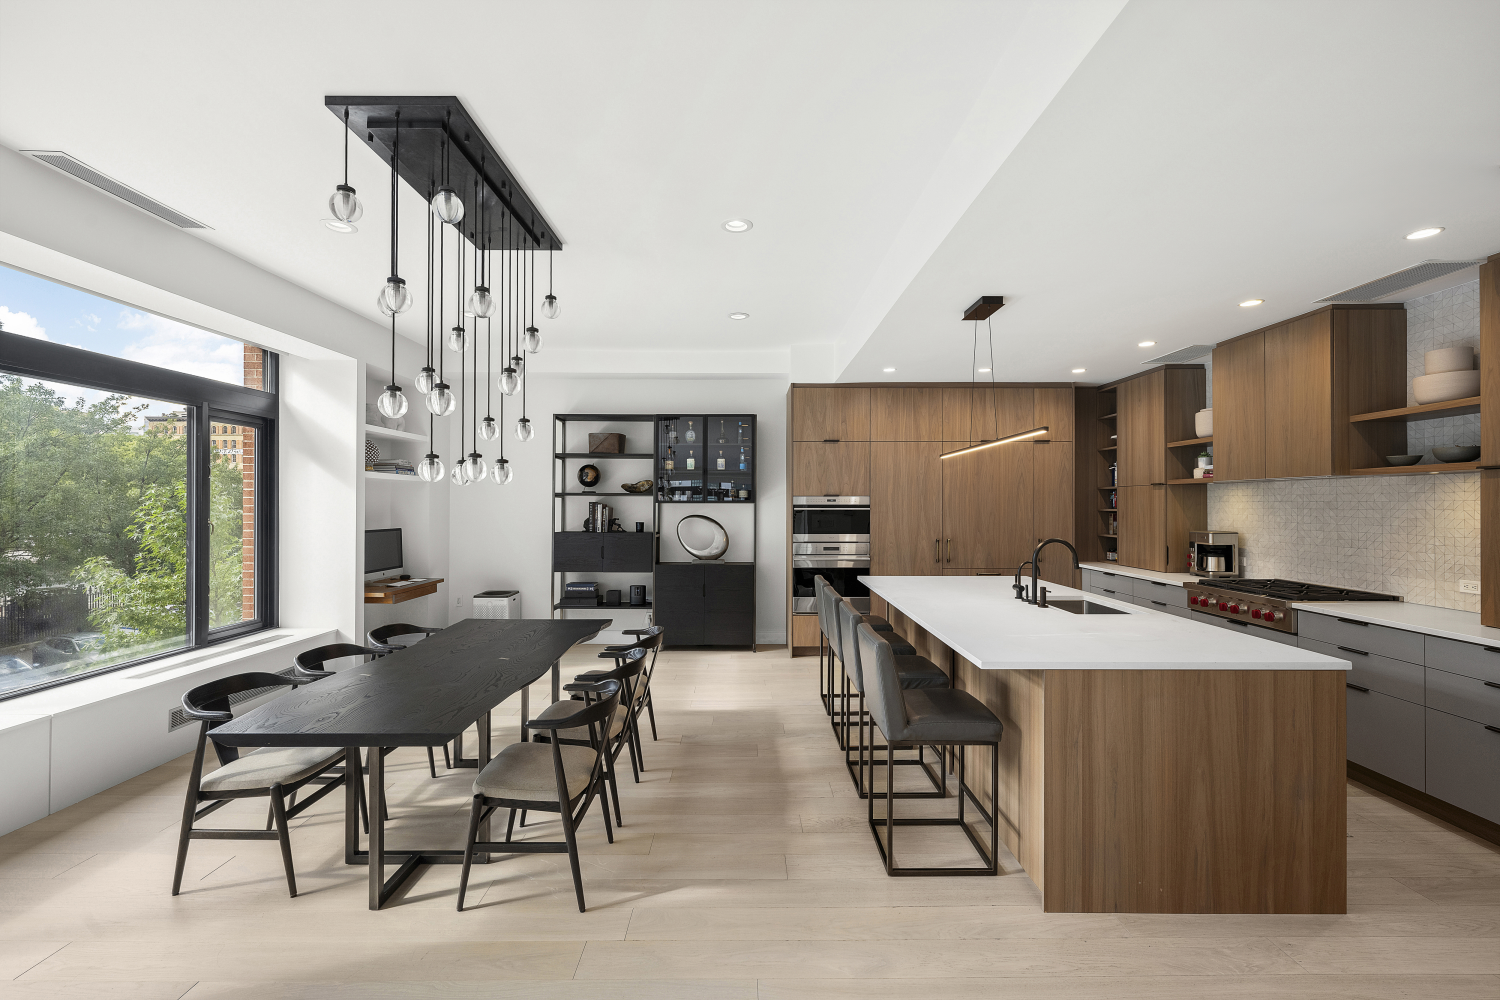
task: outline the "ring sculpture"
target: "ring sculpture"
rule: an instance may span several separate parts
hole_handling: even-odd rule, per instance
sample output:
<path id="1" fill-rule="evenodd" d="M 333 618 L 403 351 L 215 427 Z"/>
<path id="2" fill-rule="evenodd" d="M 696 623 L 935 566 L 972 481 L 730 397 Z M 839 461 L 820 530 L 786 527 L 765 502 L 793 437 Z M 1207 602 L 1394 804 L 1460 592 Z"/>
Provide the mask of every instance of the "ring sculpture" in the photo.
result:
<path id="1" fill-rule="evenodd" d="M 678 540 L 686 551 L 697 559 L 706 560 L 718 560 L 728 551 L 729 543 L 726 529 L 712 517 L 695 514 L 686 516 L 679 521 L 676 529 Z M 702 521 L 712 532 L 712 540 L 705 546 L 697 547 L 687 541 L 683 535 L 683 527 L 691 521 Z"/>

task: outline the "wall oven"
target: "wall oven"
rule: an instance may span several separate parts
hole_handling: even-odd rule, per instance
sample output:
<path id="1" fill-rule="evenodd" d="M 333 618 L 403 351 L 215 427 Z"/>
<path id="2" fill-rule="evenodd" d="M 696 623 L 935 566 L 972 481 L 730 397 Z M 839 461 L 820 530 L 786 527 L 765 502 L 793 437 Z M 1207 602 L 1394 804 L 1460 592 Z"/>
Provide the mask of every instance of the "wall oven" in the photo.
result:
<path id="1" fill-rule="evenodd" d="M 869 612 L 869 591 L 862 579 L 870 570 L 870 501 L 868 496 L 793 497 L 792 576 L 794 614 L 813 614 L 817 612 L 814 579 L 821 575 L 838 594 L 848 598 L 860 612 Z"/>

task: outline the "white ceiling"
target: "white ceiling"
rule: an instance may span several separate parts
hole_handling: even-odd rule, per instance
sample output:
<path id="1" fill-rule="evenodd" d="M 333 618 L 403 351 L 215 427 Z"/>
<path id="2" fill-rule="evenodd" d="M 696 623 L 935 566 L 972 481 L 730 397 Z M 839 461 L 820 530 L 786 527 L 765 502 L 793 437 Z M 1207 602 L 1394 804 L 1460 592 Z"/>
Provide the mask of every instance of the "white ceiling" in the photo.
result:
<path id="1" fill-rule="evenodd" d="M 1007 295 L 994 323 L 999 379 L 1101 381 L 1134 371 L 1141 357 L 1214 340 L 1308 310 L 1313 299 L 1419 261 L 1500 252 L 1500 129 L 1496 129 L 1500 4 L 1481 0 L 1196 3 L 1107 0 L 880 0 L 717 3 L 661 0 L 219 5 L 0 0 L 0 143 L 16 149 L 59 149 L 215 228 L 201 237 L 367 316 L 387 268 L 385 174 L 375 155 L 356 144 L 350 178 L 367 202 L 360 234 L 340 237 L 319 224 L 340 169 L 341 125 L 321 104 L 324 94 L 459 95 L 569 243 L 556 262 L 563 317 L 546 330 L 550 356 L 628 351 L 681 372 L 672 354 L 822 347 L 842 379 L 954 380 L 968 377 L 971 330 L 956 317 L 980 293 Z M 421 206 L 408 190 L 403 202 L 403 272 L 417 276 Z M 1432 241 L 1408 244 L 1400 236 L 1424 224 L 1449 227 Z M 736 237 L 719 228 L 731 216 L 754 219 L 754 231 Z M 1252 295 L 1268 301 L 1252 313 L 1234 304 Z"/>

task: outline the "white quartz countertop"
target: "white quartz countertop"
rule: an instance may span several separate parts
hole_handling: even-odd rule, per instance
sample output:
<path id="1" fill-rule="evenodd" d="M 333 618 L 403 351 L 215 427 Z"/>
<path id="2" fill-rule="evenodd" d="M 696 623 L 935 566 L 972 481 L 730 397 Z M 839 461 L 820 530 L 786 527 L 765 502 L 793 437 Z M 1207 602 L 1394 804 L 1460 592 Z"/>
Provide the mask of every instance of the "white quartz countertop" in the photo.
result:
<path id="1" fill-rule="evenodd" d="M 1121 615 L 1075 615 L 1056 608 L 1040 608 L 1016 600 L 1009 577 L 907 577 L 873 576 L 862 578 L 868 588 L 962 656 L 983 669 L 1349 670 L 1347 661 L 1168 614 L 1130 603 L 1058 586 L 1048 586 L 1049 601 L 1074 597 L 1127 610 Z"/>
<path id="2" fill-rule="evenodd" d="M 1478 643 L 1500 647 L 1500 628 L 1483 627 L 1479 613 L 1392 601 L 1374 602 L 1305 602 L 1291 605 L 1295 610 L 1344 618 L 1466 642 Z"/>
<path id="3" fill-rule="evenodd" d="M 1180 586 L 1199 580 L 1201 579 L 1186 573 L 1167 573 L 1122 566 L 1111 562 L 1084 562 L 1079 565 L 1083 569 Z"/>

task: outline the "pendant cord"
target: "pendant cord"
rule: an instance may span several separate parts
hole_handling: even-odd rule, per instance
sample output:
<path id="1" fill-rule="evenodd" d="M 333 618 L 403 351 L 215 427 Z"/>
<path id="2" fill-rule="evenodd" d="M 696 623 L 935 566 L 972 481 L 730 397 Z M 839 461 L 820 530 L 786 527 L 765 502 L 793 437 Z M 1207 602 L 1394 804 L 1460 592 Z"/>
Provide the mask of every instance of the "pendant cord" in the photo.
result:
<path id="1" fill-rule="evenodd" d="M 350 107 L 346 105 L 344 116 L 345 131 L 344 136 L 344 186 L 348 187 L 349 140 Z"/>
<path id="2" fill-rule="evenodd" d="M 993 348 L 993 338 L 992 319 L 986 318 L 988 338 L 990 367 L 990 380 L 992 392 L 992 412 L 994 419 L 994 426 L 995 440 L 999 440 L 998 427 L 998 399 L 995 389 L 995 362 Z"/>
<path id="3" fill-rule="evenodd" d="M 444 231 L 439 226 L 437 235 L 438 255 L 438 273 L 437 290 L 436 349 L 438 373 L 438 382 L 444 382 L 445 359 L 440 339 L 445 335 L 445 285 L 446 245 Z"/>

